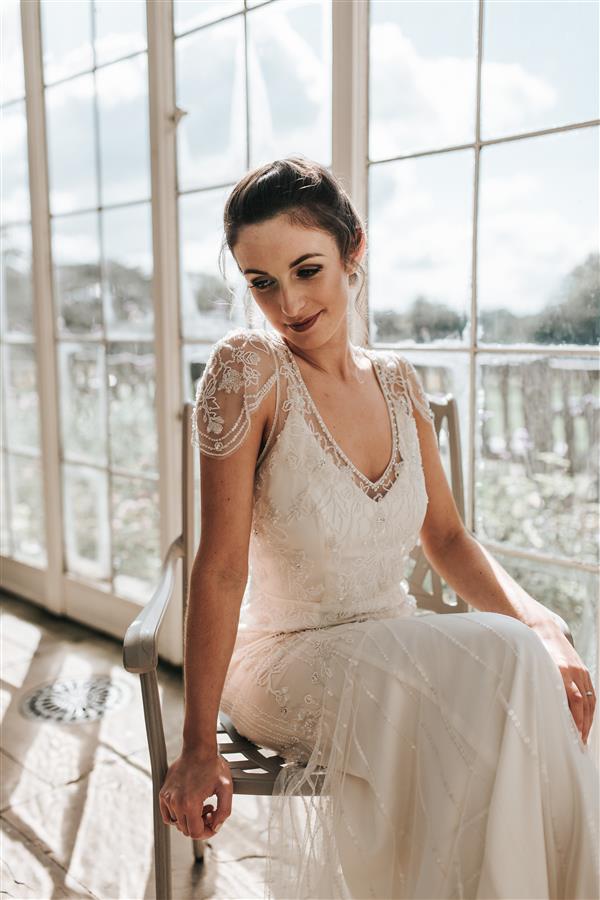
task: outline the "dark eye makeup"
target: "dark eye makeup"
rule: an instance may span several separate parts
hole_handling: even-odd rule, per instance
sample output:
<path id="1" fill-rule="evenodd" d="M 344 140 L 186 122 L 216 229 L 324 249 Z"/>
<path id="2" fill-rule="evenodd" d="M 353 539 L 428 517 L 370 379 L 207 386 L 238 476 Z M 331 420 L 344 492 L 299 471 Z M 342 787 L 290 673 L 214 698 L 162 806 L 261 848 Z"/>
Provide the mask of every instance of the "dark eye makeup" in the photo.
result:
<path id="1" fill-rule="evenodd" d="M 306 278 L 302 278 L 302 280 L 307 280 L 316 274 L 321 270 L 322 266 L 316 266 L 314 267 L 298 269 L 298 275 L 301 276 L 303 272 L 306 274 Z M 257 279 L 251 283 L 251 287 L 255 288 L 260 291 L 264 291 L 269 283 L 270 282 L 263 279 Z"/>

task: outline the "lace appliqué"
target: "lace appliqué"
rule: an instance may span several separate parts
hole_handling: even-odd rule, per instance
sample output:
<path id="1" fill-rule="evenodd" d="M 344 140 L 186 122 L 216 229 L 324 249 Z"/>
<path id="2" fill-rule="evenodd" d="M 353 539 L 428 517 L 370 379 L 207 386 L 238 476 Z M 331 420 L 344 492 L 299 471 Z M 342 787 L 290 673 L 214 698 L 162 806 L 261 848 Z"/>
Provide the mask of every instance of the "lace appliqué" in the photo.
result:
<path id="1" fill-rule="evenodd" d="M 250 428 L 251 416 L 258 408 L 277 380 L 276 361 L 269 341 L 262 333 L 244 329 L 234 329 L 219 340 L 212 350 L 204 372 L 197 385 L 192 421 L 192 444 L 209 456 L 229 456 L 242 444 Z"/>

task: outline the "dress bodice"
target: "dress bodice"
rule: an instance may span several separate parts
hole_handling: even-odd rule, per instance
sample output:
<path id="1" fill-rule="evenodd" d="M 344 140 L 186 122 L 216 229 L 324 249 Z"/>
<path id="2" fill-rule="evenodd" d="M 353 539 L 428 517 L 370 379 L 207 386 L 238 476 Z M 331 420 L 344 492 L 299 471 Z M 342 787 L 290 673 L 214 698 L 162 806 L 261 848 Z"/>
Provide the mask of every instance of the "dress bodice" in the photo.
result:
<path id="1" fill-rule="evenodd" d="M 416 604 L 404 577 L 409 555 L 418 539 L 428 503 L 413 409 L 432 424 L 434 418 L 415 368 L 395 351 L 352 348 L 369 357 L 385 399 L 392 430 L 393 445 L 390 460 L 381 477 L 374 483 L 357 469 L 330 433 L 302 377 L 292 351 L 277 332 L 236 328 L 216 343 L 197 389 L 193 423 L 193 443 L 209 455 L 230 455 L 243 441 L 254 413 L 271 390 L 276 390 L 276 410 L 273 426 L 257 461 L 254 485 L 254 504 L 249 549 L 249 576 L 240 612 L 239 632 L 286 632 L 369 618 L 413 614 Z"/>

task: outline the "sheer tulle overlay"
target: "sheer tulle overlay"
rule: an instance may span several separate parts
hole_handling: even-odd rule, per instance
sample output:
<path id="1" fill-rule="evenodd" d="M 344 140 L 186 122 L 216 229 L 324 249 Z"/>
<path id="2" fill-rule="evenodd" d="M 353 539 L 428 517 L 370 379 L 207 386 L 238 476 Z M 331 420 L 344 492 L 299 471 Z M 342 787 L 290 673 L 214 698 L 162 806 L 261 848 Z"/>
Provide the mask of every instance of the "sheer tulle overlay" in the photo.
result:
<path id="1" fill-rule="evenodd" d="M 369 358 L 388 409 L 394 444 L 389 464 L 377 483 L 365 477 L 335 442 L 310 395 L 291 350 L 277 333 L 237 328 L 216 343 L 196 393 L 193 442 L 209 455 L 229 455 L 243 442 L 253 414 L 270 391 L 275 389 L 277 414 L 257 464 L 248 582 L 241 609 L 238 633 L 220 704 L 243 735 L 280 753 L 289 761 L 277 779 L 268 823 L 266 898 L 436 898 L 597 898 L 599 893 L 598 827 L 600 786 L 597 767 L 573 722 L 560 672 L 537 635 L 517 619 L 495 613 L 419 614 L 405 577 L 409 554 L 416 542 L 428 506 L 414 415 L 432 424 L 432 414 L 416 369 L 396 351 L 353 349 Z"/>

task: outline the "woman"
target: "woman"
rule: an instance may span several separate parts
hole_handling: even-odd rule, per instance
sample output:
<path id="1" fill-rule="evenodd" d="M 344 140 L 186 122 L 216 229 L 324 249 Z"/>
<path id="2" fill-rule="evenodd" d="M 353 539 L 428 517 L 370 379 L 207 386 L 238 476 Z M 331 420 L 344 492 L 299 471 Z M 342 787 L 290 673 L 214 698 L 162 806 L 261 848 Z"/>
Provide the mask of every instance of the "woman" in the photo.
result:
<path id="1" fill-rule="evenodd" d="M 194 838 L 211 837 L 232 812 L 231 775 L 215 744 L 218 709 L 225 711 L 243 735 L 284 755 L 290 762 L 277 778 L 269 823 L 266 895 L 284 898 L 590 898 L 598 895 L 598 773 L 587 744 L 595 707 L 592 678 L 551 611 L 528 595 L 464 528 L 444 474 L 430 408 L 416 369 L 398 352 L 355 347 L 348 339 L 348 306 L 365 248 L 365 230 L 343 188 L 326 169 L 299 156 L 253 170 L 233 188 L 224 212 L 226 242 L 271 329 L 235 329 L 215 344 L 196 392 L 193 442 L 201 451 L 201 540 L 192 573 L 185 648 L 185 717 L 182 753 L 168 770 L 160 799 L 163 819 Z M 419 539 L 432 566 L 477 612 L 418 616 L 405 577 L 408 555 Z M 325 767 L 321 795 L 314 789 Z M 203 803 L 216 794 L 218 806 Z"/>

